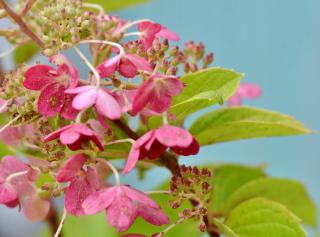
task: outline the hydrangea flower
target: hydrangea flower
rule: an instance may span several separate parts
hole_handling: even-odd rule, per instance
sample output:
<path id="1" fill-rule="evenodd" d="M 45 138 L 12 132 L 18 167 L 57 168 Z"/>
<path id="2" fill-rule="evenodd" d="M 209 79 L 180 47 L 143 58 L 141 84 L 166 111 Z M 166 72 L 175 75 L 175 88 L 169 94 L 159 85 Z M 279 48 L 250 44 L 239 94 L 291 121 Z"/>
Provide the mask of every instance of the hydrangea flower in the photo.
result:
<path id="1" fill-rule="evenodd" d="M 151 71 L 152 71 L 152 68 L 150 64 L 146 59 L 134 54 L 128 54 L 121 52 L 120 53 L 120 54 L 110 59 L 108 59 L 102 63 L 97 67 L 97 71 L 98 71 L 101 77 L 107 77 L 111 76 L 114 72 L 118 70 L 121 75 L 127 78 L 133 78 L 137 75 L 138 71 L 138 70 Z"/>
<path id="2" fill-rule="evenodd" d="M 66 93 L 71 94 L 77 94 L 73 100 L 72 105 L 75 109 L 80 110 L 85 110 L 92 106 L 95 106 L 96 111 L 100 114 L 112 120 L 120 119 L 121 115 L 121 110 L 120 105 L 108 89 L 104 88 L 98 88 L 94 86 L 82 86 L 76 88 L 67 90 Z"/>
<path id="3" fill-rule="evenodd" d="M 245 84 L 241 84 L 236 92 L 233 96 L 229 98 L 228 103 L 229 106 L 237 106 L 241 105 L 242 98 L 243 99 L 254 99 L 260 96 L 262 92 L 260 87 L 258 85 L 254 84 L 247 84 L 243 83 Z"/>
<path id="4" fill-rule="evenodd" d="M 154 159 L 158 158 L 168 147 L 174 152 L 178 154 L 186 156 L 191 155 L 196 155 L 199 151 L 199 145 L 195 138 L 187 131 L 181 128 L 169 125 L 164 125 L 157 129 L 148 132 L 137 140 L 133 145 L 131 149 L 124 169 L 123 174 L 129 173 L 136 165 L 137 161 L 145 158 Z"/>
<path id="5" fill-rule="evenodd" d="M 174 76 L 169 76 L 157 74 L 152 76 L 141 85 L 138 89 L 134 98 L 132 106 L 132 113 L 136 114 L 142 110 L 148 105 L 148 109 L 155 111 L 153 112 L 161 113 L 167 111 L 170 106 L 172 102 L 172 97 L 178 95 L 183 90 L 184 86 L 182 82 L 178 78 Z"/>
<path id="6" fill-rule="evenodd" d="M 76 117 L 77 111 L 72 108 L 71 104 L 72 100 L 72 96 L 65 93 L 65 90 L 69 88 L 73 88 L 77 86 L 79 81 L 79 77 L 77 69 L 73 67 L 67 59 L 63 55 L 59 54 L 50 58 L 51 62 L 57 65 L 57 69 L 47 65 L 36 65 L 28 69 L 25 73 L 25 79 L 22 84 L 28 89 L 37 91 L 41 91 L 40 95 L 38 99 L 38 109 L 40 114 L 46 117 L 50 117 L 55 115 L 60 112 L 62 116 L 67 119 L 73 119 Z"/>
<path id="7" fill-rule="evenodd" d="M 44 138 L 44 142 L 48 142 L 59 138 L 62 144 L 66 145 L 68 146 L 70 150 L 78 150 L 82 148 L 82 144 L 89 141 L 93 141 L 102 152 L 104 149 L 104 147 L 101 140 L 100 140 L 98 135 L 92 130 L 86 126 L 80 123 L 73 123 L 75 124 L 68 125 L 48 135 Z"/>
<path id="8" fill-rule="evenodd" d="M 83 203 L 83 208 L 86 214 L 94 214 L 99 212 L 105 209 L 107 214 L 107 219 L 110 224 L 115 227 L 120 231 L 126 231 L 132 224 L 138 216 L 140 216 L 151 224 L 159 226 L 165 224 L 169 223 L 169 220 L 165 213 L 161 210 L 160 206 L 149 197 L 145 194 L 137 190 L 124 185 L 102 189 L 89 196 Z"/>
<path id="9" fill-rule="evenodd" d="M 33 220 L 43 220 L 49 212 L 50 205 L 48 201 L 41 198 L 40 197 L 34 184 L 34 182 L 38 177 L 38 172 L 37 172 L 14 156 L 5 156 L 0 163 L 0 203 L 12 208 L 21 205 L 24 214 L 28 219 Z"/>
<path id="10" fill-rule="evenodd" d="M 152 21 L 147 21 L 143 22 L 138 25 L 138 29 L 142 34 L 141 38 L 143 42 L 146 49 L 147 50 L 152 46 L 153 42 L 156 38 L 158 38 L 162 37 L 162 38 L 174 41 L 179 41 L 179 36 L 174 32 L 159 24 L 151 22 Z"/>
<path id="11" fill-rule="evenodd" d="M 79 154 L 70 158 L 59 171 L 56 178 L 59 183 L 69 182 L 65 192 L 65 207 L 68 213 L 77 216 L 83 215 L 84 211 L 82 205 L 85 199 L 99 188 L 99 178 L 94 168 L 88 166 L 86 170 L 83 168 L 88 158 L 84 155 Z"/>

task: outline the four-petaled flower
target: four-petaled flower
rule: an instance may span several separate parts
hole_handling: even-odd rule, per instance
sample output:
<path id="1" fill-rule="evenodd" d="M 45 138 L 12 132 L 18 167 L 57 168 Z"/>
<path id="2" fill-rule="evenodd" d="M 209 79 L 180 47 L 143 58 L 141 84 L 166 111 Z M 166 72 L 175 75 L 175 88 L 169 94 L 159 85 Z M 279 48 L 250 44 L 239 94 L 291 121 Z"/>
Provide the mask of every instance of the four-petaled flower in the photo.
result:
<path id="1" fill-rule="evenodd" d="M 101 77 L 108 77 L 112 75 L 117 69 L 121 75 L 127 78 L 133 78 L 137 75 L 138 71 L 139 70 L 148 71 L 152 71 L 152 68 L 150 64 L 146 59 L 134 54 L 127 54 L 123 52 L 120 52 L 120 54 L 110 59 L 108 59 L 102 63 L 97 67 L 97 71 L 98 71 Z"/>
<path id="2" fill-rule="evenodd" d="M 82 206 L 83 203 L 86 198 L 97 190 L 100 186 L 99 182 L 99 178 L 94 168 L 87 166 L 86 171 L 83 167 L 87 160 L 87 156 L 79 154 L 70 158 L 59 171 L 56 178 L 59 183 L 69 182 L 65 192 L 65 207 L 68 213 L 77 216 L 83 215 L 84 213 Z"/>
<path id="3" fill-rule="evenodd" d="M 159 24 L 151 22 L 152 21 L 147 21 L 143 22 L 138 25 L 138 30 L 142 33 L 141 38 L 143 42 L 146 49 L 147 51 L 152 45 L 154 40 L 161 37 L 168 40 L 175 41 L 179 41 L 179 36 L 174 32 Z"/>
<path id="4" fill-rule="evenodd" d="M 5 156 L 2 160 L 0 164 L 0 203 L 12 208 L 21 205 L 24 214 L 28 219 L 33 220 L 43 220 L 49 212 L 50 205 L 48 201 L 41 198 L 34 183 L 37 178 L 39 173 L 32 168 L 21 161 L 17 158 L 13 156 Z"/>
<path id="5" fill-rule="evenodd" d="M 172 102 L 172 97 L 178 95 L 184 89 L 184 85 L 177 77 L 173 76 L 169 76 L 157 74 L 152 76 L 148 79 L 139 87 L 133 100 L 132 109 L 132 114 L 136 114 L 141 111 L 147 106 L 151 110 L 157 113 L 161 113 L 168 110 Z"/>
<path id="6" fill-rule="evenodd" d="M 56 64 L 57 68 L 52 67 L 47 65 L 37 65 L 30 68 L 24 73 L 25 79 L 22 84 L 28 89 L 32 90 L 41 91 L 40 95 L 38 99 L 38 109 L 40 114 L 46 117 L 50 117 L 55 115 L 60 112 L 62 116 L 67 119 L 74 119 L 76 116 L 78 111 L 74 110 L 71 105 L 72 100 L 72 96 L 65 93 L 66 88 L 73 88 L 77 86 L 79 81 L 79 77 L 77 69 L 73 67 L 67 59 L 62 55 L 57 55 L 50 58 L 50 61 Z"/>
<path id="7" fill-rule="evenodd" d="M 44 138 L 44 142 L 48 142 L 59 138 L 62 144 L 66 145 L 70 148 L 69 149 L 74 151 L 82 149 L 82 144 L 89 141 L 93 141 L 102 152 L 104 149 L 102 142 L 97 134 L 92 130 L 86 126 L 80 123 L 73 123 L 75 124 L 68 125 L 58 130 L 51 133 Z"/>
<path id="8" fill-rule="evenodd" d="M 145 194 L 139 191 L 128 186 L 123 185 L 121 186 L 116 186 L 108 188 L 102 189 L 89 196 L 84 202 L 82 206 L 86 214 L 94 214 L 99 212 L 105 209 L 107 214 L 107 219 L 110 224 L 115 227 L 120 231 L 126 231 L 132 224 L 138 216 L 140 216 L 151 224 L 159 226 L 165 224 L 169 223 L 168 217 L 166 215 L 161 209 L 160 206 L 149 197 Z"/>
<path id="9" fill-rule="evenodd" d="M 229 106 L 237 106 L 241 105 L 242 98 L 243 99 L 254 99 L 260 96 L 262 92 L 260 87 L 258 85 L 254 84 L 250 84 L 246 83 L 242 84 L 241 84 L 235 94 L 229 98 L 228 103 Z"/>
<path id="10" fill-rule="evenodd" d="M 154 159 L 158 158 L 168 147 L 174 152 L 178 154 L 186 156 L 191 155 L 196 155 L 199 151 L 199 145 L 198 143 L 189 132 L 181 128 L 169 125 L 164 125 L 157 129 L 148 132 L 137 140 L 132 146 L 124 169 L 123 174 L 129 173 L 136 165 L 137 161 L 145 158 Z"/>
<path id="11" fill-rule="evenodd" d="M 73 107 L 78 110 L 85 110 L 92 106 L 95 106 L 96 110 L 99 114 L 104 116 L 112 120 L 120 119 L 121 115 L 121 108 L 115 97 L 111 93 L 107 88 L 98 88 L 94 86 L 83 86 L 67 90 L 66 93 L 71 94 L 78 94 L 74 98 L 72 104 Z"/>

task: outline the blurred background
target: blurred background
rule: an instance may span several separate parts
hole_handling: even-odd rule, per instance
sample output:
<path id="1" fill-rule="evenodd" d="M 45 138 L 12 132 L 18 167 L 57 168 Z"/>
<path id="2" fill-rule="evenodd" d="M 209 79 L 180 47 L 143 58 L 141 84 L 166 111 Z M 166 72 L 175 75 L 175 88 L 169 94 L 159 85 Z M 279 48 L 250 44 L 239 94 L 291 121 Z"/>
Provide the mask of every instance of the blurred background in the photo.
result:
<path id="1" fill-rule="evenodd" d="M 320 130 L 320 108 L 318 104 L 320 100 L 320 84 L 320 0 L 197 0 L 153 0 L 148 3 L 132 7 L 113 13 L 127 20 L 134 20 L 142 18 L 151 19 L 162 24 L 175 31 L 181 36 L 181 42 L 192 40 L 205 43 L 208 51 L 213 51 L 215 55 L 214 66 L 224 66 L 246 74 L 244 82 L 258 83 L 263 89 L 262 97 L 254 101 L 246 101 L 245 104 L 277 111 L 291 115 L 304 122 L 306 126 L 314 130 Z M 232 162 L 257 165 L 262 163 L 267 165 L 267 172 L 274 176 L 294 178 L 303 181 L 320 207 L 320 136 L 316 134 L 310 136 L 292 137 L 252 140 L 216 145 L 203 148 L 199 156 L 183 159 L 182 162 L 189 164 L 198 164 Z M 0 237 L 28 237 L 37 236 L 42 224 L 27 221 L 21 214 L 17 214 L 17 210 L 11 210 L 0 206 Z M 137 187 L 148 190 L 162 183 L 170 174 L 161 169 L 149 172 L 143 183 L 137 179 L 137 175 L 133 174 L 125 179 Z M 1 61 L 5 69 L 9 70 L 12 66 L 10 55 Z M 6 42 L 0 41 L 0 53 L 10 48 Z M 66 53 L 74 59 L 74 64 L 80 62 L 71 51 Z M 1 22 L 1 27 L 6 27 L 6 22 Z"/>

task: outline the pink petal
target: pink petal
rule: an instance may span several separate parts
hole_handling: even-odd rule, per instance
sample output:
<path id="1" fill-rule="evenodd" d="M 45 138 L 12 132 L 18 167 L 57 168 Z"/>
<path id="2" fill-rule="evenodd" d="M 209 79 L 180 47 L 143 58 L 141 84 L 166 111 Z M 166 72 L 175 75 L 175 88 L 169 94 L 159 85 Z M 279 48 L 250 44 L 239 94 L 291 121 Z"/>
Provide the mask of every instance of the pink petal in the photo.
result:
<path id="1" fill-rule="evenodd" d="M 43 139 L 44 142 L 49 142 L 54 140 L 60 137 L 60 135 L 63 131 L 67 130 L 73 126 L 74 125 L 67 125 L 67 126 L 60 128 L 60 129 L 49 134 L 44 138 Z"/>
<path id="2" fill-rule="evenodd" d="M 89 166 L 87 167 L 87 171 L 86 173 L 87 179 L 90 184 L 94 189 L 98 189 L 100 188 L 100 184 L 99 175 L 96 168 L 94 168 Z"/>
<path id="3" fill-rule="evenodd" d="M 119 188 L 121 188 L 122 192 L 126 194 L 127 196 L 128 197 L 134 201 L 138 202 L 145 205 L 149 207 L 156 208 L 160 208 L 158 204 L 149 197 L 149 196 L 142 192 L 136 189 L 132 188 L 128 186 L 123 185 Z"/>
<path id="4" fill-rule="evenodd" d="M 117 101 L 113 96 L 101 89 L 98 92 L 98 94 L 96 102 L 96 108 L 99 114 L 100 114 L 112 120 L 115 120 L 120 118 L 121 116 L 121 110 L 120 106 Z"/>
<path id="5" fill-rule="evenodd" d="M 72 103 L 74 98 L 74 96 L 65 94 L 65 102 L 63 107 L 61 111 L 61 116 L 66 119 L 70 120 L 74 120 L 79 112 L 79 111 L 75 109 L 72 107 Z"/>
<path id="6" fill-rule="evenodd" d="M 169 95 L 171 96 L 175 96 L 181 93 L 184 88 L 184 85 L 178 78 L 174 77 L 165 77 L 163 86 L 163 90 Z"/>
<path id="7" fill-rule="evenodd" d="M 132 203 L 130 199 L 128 198 L 123 194 L 119 194 L 119 195 L 115 197 L 112 203 L 107 209 L 107 219 L 110 225 L 118 229 L 120 232 L 125 231 L 130 228 L 131 224 L 132 225 L 134 213 L 134 208 Z"/>
<path id="8" fill-rule="evenodd" d="M 140 153 L 139 149 L 131 148 L 130 152 L 129 153 L 128 158 L 126 162 L 125 166 L 122 172 L 122 175 L 125 175 L 132 171 L 134 168 L 139 159 L 140 155 Z"/>
<path id="9" fill-rule="evenodd" d="M 148 80 L 142 83 L 138 89 L 135 97 L 133 101 L 132 109 L 132 113 L 135 114 L 136 114 L 142 110 L 146 105 L 149 101 L 151 94 L 154 88 L 154 83 L 153 79 L 148 79 Z"/>
<path id="10" fill-rule="evenodd" d="M 64 92 L 65 89 L 64 86 L 60 85 L 57 83 L 52 83 L 54 84 L 50 84 L 44 88 L 39 97 L 38 102 L 38 109 L 40 114 L 46 117 L 50 117 L 53 116 L 61 110 L 64 104 L 65 95 Z"/>
<path id="11" fill-rule="evenodd" d="M 186 156 L 198 154 L 200 147 L 198 142 L 194 139 L 193 138 L 193 142 L 187 147 L 171 147 L 171 150 L 176 153 L 180 155 Z"/>
<path id="12" fill-rule="evenodd" d="M 70 128 L 64 131 L 60 134 L 60 140 L 62 144 L 66 145 L 75 143 L 80 137 L 81 135 L 72 128 Z"/>
<path id="13" fill-rule="evenodd" d="M 154 24 L 150 21 L 145 21 L 140 23 L 139 23 L 137 27 L 140 32 L 142 32 L 146 31 L 151 24 Z"/>
<path id="14" fill-rule="evenodd" d="M 8 105 L 8 101 L 6 100 L 4 100 L 0 98 L 0 113 L 6 112 L 8 108 L 7 105 Z"/>
<path id="15" fill-rule="evenodd" d="M 137 210 L 136 208 L 137 214 L 138 215 L 139 215 L 145 220 L 151 224 L 154 225 L 159 226 L 170 223 L 169 222 L 169 219 L 167 215 L 159 208 L 154 208 L 144 205 L 138 205 Z"/>
<path id="16" fill-rule="evenodd" d="M 67 212 L 76 216 L 79 216 L 84 214 L 84 209 L 83 211 L 82 205 L 86 198 L 90 195 L 95 191 L 86 178 L 87 177 L 83 177 L 83 175 L 79 175 L 73 179 L 68 187 L 66 191 L 65 198 L 65 205 Z"/>
<path id="17" fill-rule="evenodd" d="M 24 87 L 31 90 L 40 90 L 42 89 L 49 84 L 55 82 L 54 79 L 56 75 L 54 75 L 55 70 L 53 67 L 45 65 L 37 65 L 30 68 L 25 72 L 24 77 L 25 75 L 25 79 L 23 82 Z"/>
<path id="18" fill-rule="evenodd" d="M 4 183 L 5 184 L 0 184 L 0 204 L 4 204 L 9 203 L 17 199 L 18 198 L 18 194 L 14 187 L 12 185 Z"/>
<path id="19" fill-rule="evenodd" d="M 115 188 L 106 188 L 108 189 L 103 189 L 96 192 L 87 197 L 82 206 L 85 213 L 86 214 L 90 215 L 95 214 L 107 208 L 113 203 L 115 196 Z"/>
<path id="20" fill-rule="evenodd" d="M 167 28 L 162 26 L 162 28 L 159 33 L 156 34 L 157 37 L 161 37 L 172 41 L 179 41 L 180 39 L 178 35 L 174 32 L 168 29 Z"/>
<path id="21" fill-rule="evenodd" d="M 87 157 L 85 155 L 79 154 L 77 155 L 76 155 L 67 160 L 63 167 L 61 168 L 57 174 L 56 180 L 61 183 L 63 182 L 67 182 L 71 181 L 74 177 L 78 175 L 79 171 L 81 170 L 83 166 L 86 162 L 87 161 Z"/>
<path id="22" fill-rule="evenodd" d="M 260 96 L 262 92 L 260 87 L 258 85 L 254 84 L 241 84 L 238 90 L 238 94 L 239 93 L 241 97 L 248 99 L 253 99 Z"/>
<path id="23" fill-rule="evenodd" d="M 96 87 L 94 86 L 87 85 L 89 86 L 81 86 L 74 88 L 65 90 L 65 93 L 70 94 L 75 94 L 84 93 L 92 89 L 96 89 Z"/>
<path id="24" fill-rule="evenodd" d="M 156 89 L 151 93 L 149 101 L 149 106 L 148 108 L 157 113 L 162 113 L 168 110 L 172 102 L 172 97 L 165 94 L 158 93 L 158 92 Z"/>
<path id="25" fill-rule="evenodd" d="M 191 134 L 187 131 L 184 129 L 177 127 L 169 125 L 163 125 L 163 126 L 156 130 L 155 135 L 158 141 L 162 144 L 169 147 L 187 147 L 193 142 L 193 138 Z"/>
<path id="26" fill-rule="evenodd" d="M 138 69 L 133 62 L 132 62 L 128 59 L 124 57 L 123 57 L 119 65 L 119 73 L 123 76 L 127 78 L 133 78 L 137 75 Z"/>
<path id="27" fill-rule="evenodd" d="M 74 123 L 72 127 L 75 132 L 76 130 L 76 132 L 86 136 L 92 136 L 96 135 L 93 130 L 92 130 L 86 126 L 80 123 Z"/>
<path id="28" fill-rule="evenodd" d="M 40 221 L 45 219 L 49 212 L 50 206 L 50 205 L 49 201 L 41 199 L 38 195 L 36 195 L 34 196 L 28 197 L 27 199 L 23 201 L 22 206 L 23 211 L 25 216 L 30 220 L 35 221 Z"/>
<path id="29" fill-rule="evenodd" d="M 108 59 L 97 67 L 97 69 L 101 77 L 108 77 L 112 75 L 116 70 L 120 62 L 122 55 L 118 55 L 110 59 Z"/>
<path id="30" fill-rule="evenodd" d="M 232 107 L 233 106 L 237 106 L 241 105 L 241 97 L 239 93 L 237 91 L 235 94 L 228 99 L 228 106 Z"/>
<path id="31" fill-rule="evenodd" d="M 85 92 L 79 94 L 73 99 L 72 106 L 77 110 L 83 110 L 87 109 L 93 105 L 95 104 L 97 97 L 97 91 L 96 87 Z"/>
<path id="32" fill-rule="evenodd" d="M 0 177 L 4 179 L 11 174 L 14 173 L 27 170 L 30 168 L 24 163 L 14 156 L 4 156 L 0 163 Z"/>
<path id="33" fill-rule="evenodd" d="M 152 71 L 152 69 L 151 65 L 146 59 L 134 54 L 126 54 L 125 57 L 131 61 L 136 67 L 138 69 L 146 71 Z"/>
<path id="34" fill-rule="evenodd" d="M 68 87 L 71 88 L 73 88 L 77 86 L 79 82 L 79 74 L 77 68 L 75 68 L 65 56 L 61 54 L 59 54 L 52 56 L 50 59 L 50 61 L 58 66 L 58 68 L 57 70 L 59 74 L 66 74 L 70 76 L 70 83 Z"/>

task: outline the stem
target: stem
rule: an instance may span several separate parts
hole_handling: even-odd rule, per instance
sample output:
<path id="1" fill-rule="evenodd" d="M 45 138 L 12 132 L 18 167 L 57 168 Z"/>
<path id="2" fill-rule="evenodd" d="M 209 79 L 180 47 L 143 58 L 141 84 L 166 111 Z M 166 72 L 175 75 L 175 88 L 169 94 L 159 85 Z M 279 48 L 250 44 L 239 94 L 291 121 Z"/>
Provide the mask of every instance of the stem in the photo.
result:
<path id="1" fill-rule="evenodd" d="M 138 20 L 131 22 L 128 23 L 118 30 L 116 33 L 121 33 L 134 26 L 144 22 L 154 22 L 148 19 L 141 19 L 139 20 Z"/>
<path id="2" fill-rule="evenodd" d="M 121 184 L 119 172 L 117 170 L 109 161 L 102 159 L 95 159 L 98 161 L 105 163 L 112 171 L 115 177 L 116 185 L 116 186 L 120 186 Z"/>
<path id="3" fill-rule="evenodd" d="M 57 230 L 54 236 L 55 237 L 59 237 L 65 221 L 67 214 L 67 212 L 65 208 L 64 209 L 63 214 L 59 225 Z"/>
<path id="4" fill-rule="evenodd" d="M 168 194 L 166 195 L 170 194 L 170 192 L 165 190 L 155 190 L 153 191 L 148 191 L 144 193 L 151 195 L 149 194 Z"/>
<path id="5" fill-rule="evenodd" d="M 15 122 L 19 119 L 20 119 L 21 116 L 18 116 L 16 117 L 10 121 L 0 129 L 0 134 L 2 132 L 9 127 Z"/>
<path id="6" fill-rule="evenodd" d="M 6 57 L 7 56 L 13 52 L 17 47 L 18 46 L 15 46 L 6 51 L 0 54 L 0 58 Z"/>
<path id="7" fill-rule="evenodd" d="M 10 175 L 6 178 L 6 182 L 10 182 L 14 179 L 21 176 L 28 174 L 28 170 L 24 170 L 26 171 L 17 172 Z"/>
<path id="8" fill-rule="evenodd" d="M 89 3 L 83 3 L 83 7 L 87 8 L 91 8 L 99 10 L 99 14 L 102 15 L 106 14 L 105 13 L 104 9 L 101 5 L 97 4 Z"/>
<path id="9" fill-rule="evenodd" d="M 163 237 L 165 234 L 166 233 L 173 229 L 175 227 L 180 224 L 187 219 L 185 218 L 181 218 L 179 219 L 174 223 L 170 225 L 161 232 L 155 235 L 152 236 L 155 237 Z M 190 217 L 192 217 L 191 215 Z"/>
<path id="10" fill-rule="evenodd" d="M 93 73 L 96 78 L 97 82 L 96 80 L 96 87 L 99 87 L 100 85 L 100 76 L 96 69 L 94 67 L 85 56 L 80 50 L 81 49 L 78 49 L 75 45 L 74 49 L 80 57 L 84 63 L 88 66 Z"/>
<path id="11" fill-rule="evenodd" d="M 23 32 L 27 35 L 42 49 L 46 48 L 45 47 L 44 43 L 42 42 L 38 36 L 33 33 L 29 27 L 24 21 L 21 17 L 21 16 L 15 13 L 9 6 L 6 2 L 5 0 L 0 0 L 0 4 L 2 7 L 10 17 L 14 21 L 18 24 Z"/>
<path id="12" fill-rule="evenodd" d="M 106 145 L 109 145 L 121 143 L 131 143 L 132 144 L 136 141 L 132 139 L 119 139 L 121 140 L 117 140 L 110 142 L 106 143 Z"/>
<path id="13" fill-rule="evenodd" d="M 129 33 L 124 34 L 124 37 L 135 36 L 141 36 L 144 34 L 140 32 L 131 32 Z"/>
<path id="14" fill-rule="evenodd" d="M 163 124 L 167 125 L 168 123 L 168 116 L 167 112 L 163 112 L 165 113 L 162 113 Z"/>
<path id="15" fill-rule="evenodd" d="M 85 41 L 81 41 L 80 44 L 93 43 L 100 44 L 104 44 L 113 46 L 119 49 L 120 53 L 120 55 L 124 55 L 125 53 L 124 49 L 123 48 L 120 44 L 110 41 L 100 40 L 83 40 Z"/>
<path id="16" fill-rule="evenodd" d="M 27 14 L 32 7 L 36 1 L 37 0 L 28 0 L 25 4 L 23 8 L 22 9 L 19 14 L 21 17 Z"/>

